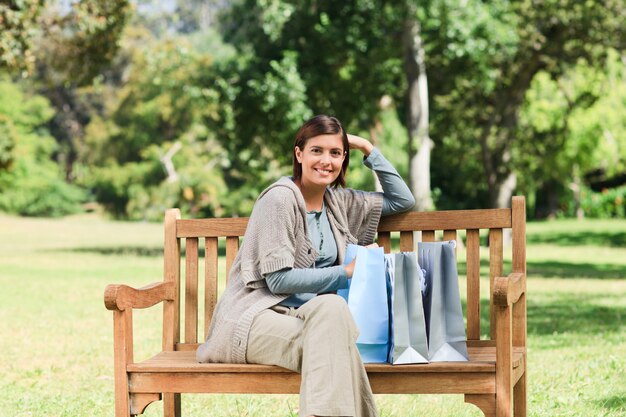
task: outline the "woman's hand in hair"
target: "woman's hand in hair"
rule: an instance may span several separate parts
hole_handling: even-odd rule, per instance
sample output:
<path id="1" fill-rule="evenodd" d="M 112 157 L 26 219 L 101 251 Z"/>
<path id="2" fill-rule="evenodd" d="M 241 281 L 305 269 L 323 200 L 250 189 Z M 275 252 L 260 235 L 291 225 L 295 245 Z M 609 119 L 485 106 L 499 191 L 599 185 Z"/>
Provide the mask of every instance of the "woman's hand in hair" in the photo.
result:
<path id="1" fill-rule="evenodd" d="M 355 149 L 359 150 L 363 153 L 365 157 L 369 156 L 374 146 L 366 139 L 362 137 L 350 134 L 347 134 L 348 141 L 351 149 Z"/>

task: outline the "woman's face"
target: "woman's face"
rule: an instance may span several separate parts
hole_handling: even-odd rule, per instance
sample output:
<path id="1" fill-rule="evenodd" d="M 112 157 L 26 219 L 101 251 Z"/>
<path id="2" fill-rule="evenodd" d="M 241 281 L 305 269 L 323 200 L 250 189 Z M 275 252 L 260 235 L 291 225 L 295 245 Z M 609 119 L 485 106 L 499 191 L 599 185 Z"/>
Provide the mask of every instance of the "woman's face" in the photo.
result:
<path id="1" fill-rule="evenodd" d="M 342 137 L 339 133 L 321 135 L 310 138 L 305 144 L 303 150 L 296 146 L 295 150 L 295 154 L 298 161 L 302 166 L 302 171 L 301 184 L 304 186 L 315 186 L 326 187 L 332 184 L 336 180 L 340 173 L 345 156 L 345 151 L 343 147 Z"/>

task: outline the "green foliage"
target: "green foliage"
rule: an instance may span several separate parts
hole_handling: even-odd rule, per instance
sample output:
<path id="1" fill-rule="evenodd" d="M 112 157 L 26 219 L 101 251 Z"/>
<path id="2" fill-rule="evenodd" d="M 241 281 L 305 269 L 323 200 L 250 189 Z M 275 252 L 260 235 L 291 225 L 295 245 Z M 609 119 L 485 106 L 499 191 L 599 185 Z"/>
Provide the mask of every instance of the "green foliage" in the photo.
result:
<path id="1" fill-rule="evenodd" d="M 514 156 L 521 153 L 517 147 L 528 138 L 520 122 L 520 114 L 535 76 L 543 71 L 557 81 L 582 61 L 594 68 L 604 68 L 607 49 L 623 47 L 626 36 L 621 24 L 626 9 L 621 1 L 604 2 L 601 6 L 593 1 L 497 1 L 489 2 L 450 0 L 439 0 L 422 3 L 420 10 L 424 40 L 426 44 L 433 115 L 431 134 L 437 146 L 433 152 L 433 184 L 442 189 L 444 207 L 463 205 L 476 207 L 495 203 L 502 185 L 511 173 L 527 174 L 519 170 L 520 161 Z M 589 101 L 572 101 L 573 107 L 587 108 Z M 561 141 L 570 140 L 568 133 L 560 129 Z M 456 175 L 450 175 L 451 166 L 455 169 Z M 552 101 L 545 94 L 546 102 Z"/>
<path id="2" fill-rule="evenodd" d="M 370 136 L 375 144 L 398 171 L 405 179 L 408 175 L 408 159 L 405 152 L 408 136 L 406 130 L 398 118 L 396 108 L 390 107 L 381 111 L 378 123 L 369 131 L 355 132 L 365 137 Z M 358 151 L 351 151 L 350 168 L 348 172 L 347 181 L 349 187 L 364 190 L 375 190 L 375 174 L 369 169 L 362 164 L 363 154 Z"/>
<path id="3" fill-rule="evenodd" d="M 574 143 L 586 143 L 589 156 L 588 162 L 584 167 L 583 172 L 597 168 L 602 168 L 609 175 L 621 173 L 626 171 L 626 120 L 624 116 L 626 109 L 626 65 L 620 51 L 608 50 L 603 72 L 592 74 L 586 73 L 578 76 L 578 84 L 594 84 L 598 92 L 597 99 L 586 109 L 575 112 L 568 120 L 571 134 L 570 141 Z"/>
<path id="4" fill-rule="evenodd" d="M 26 95 L 19 86 L 0 78 L 0 134 L 3 138 L 0 159 L 3 163 L 0 169 L 0 210 L 31 216 L 59 216 L 80 211 L 80 204 L 84 199 L 84 193 L 75 186 L 66 183 L 59 166 L 51 159 L 57 144 L 44 128 L 45 124 L 52 116 L 53 112 L 47 100 L 43 97 Z"/>
<path id="5" fill-rule="evenodd" d="M 0 34 L 0 67 L 13 71 L 22 71 L 24 75 L 30 74 L 39 60 L 65 73 L 67 82 L 80 85 L 88 84 L 104 68 L 110 63 L 118 49 L 118 39 L 127 21 L 131 8 L 128 0 L 79 0 L 69 2 L 69 11 L 60 9 L 56 3 L 45 0 L 27 1 L 10 0 L 0 2 L 0 23 L 2 27 Z"/>
<path id="6" fill-rule="evenodd" d="M 626 219 L 626 186 L 610 189 L 606 189 L 601 192 L 592 192 L 591 190 L 585 189 L 582 194 L 581 206 L 586 217 L 593 218 L 617 218 Z"/>
<path id="7" fill-rule="evenodd" d="M 540 72 L 534 79 L 521 112 L 519 139 L 514 151 L 517 168 L 521 174 L 519 188 L 529 195 L 536 193 L 556 192 L 563 205 L 570 207 L 575 206 L 574 195 L 570 190 L 572 181 L 580 183 L 583 175 L 595 169 L 602 169 L 611 176 L 626 170 L 626 122 L 622 116 L 626 107 L 626 71 L 617 52 L 609 49 L 603 71 L 590 66 L 582 60 L 556 80 L 546 72 Z"/>
<path id="8" fill-rule="evenodd" d="M 122 89 L 111 88 L 109 92 L 112 96 L 102 117 L 94 117 L 86 129 L 85 145 L 79 156 L 80 166 L 77 170 L 79 181 L 90 189 L 97 200 L 115 216 L 136 219 L 160 220 L 167 207 L 180 207 L 187 216 L 220 216 L 226 213 L 247 213 L 259 189 L 259 178 L 249 174 L 247 179 L 254 188 L 254 198 L 246 190 L 231 186 L 225 178 L 234 177 L 251 170 L 245 164 L 274 173 L 266 153 L 264 160 L 250 148 L 247 157 L 244 151 L 230 159 L 233 133 L 231 98 L 229 85 L 217 72 L 210 55 L 197 52 L 185 38 L 175 38 L 160 42 L 154 42 L 143 34 L 143 42 L 131 41 L 126 52 L 133 57 L 133 65 L 127 74 L 128 81 Z"/>
<path id="9" fill-rule="evenodd" d="M 33 70 L 35 62 L 35 55 L 33 52 L 33 39 L 37 37 L 40 29 L 37 21 L 46 1 L 44 0 L 23 1 L 17 0 L 4 0 L 0 2 L 0 33 L 0 69 L 5 69 L 13 71 L 23 71 L 27 74 Z"/>
<path id="10" fill-rule="evenodd" d="M 62 7 L 54 2 L 0 1 L 0 65 L 15 74 L 35 68 L 28 86 L 48 98 L 50 105 L 15 106 L 13 89 L 0 97 L 0 175 L 3 180 L 5 210 L 21 211 L 13 205 L 38 207 L 8 193 L 9 188 L 56 189 L 62 201 L 79 201 L 79 196 L 62 190 L 64 179 L 80 183 L 115 216 L 137 219 L 160 219 L 163 208 L 179 205 L 188 216 L 248 215 L 257 194 L 278 176 L 290 173 L 292 137 L 303 121 L 317 113 L 336 114 L 349 130 L 373 139 L 405 178 L 408 172 L 406 131 L 403 125 L 406 95 L 403 28 L 415 9 L 425 47 L 431 111 L 430 135 L 434 142 L 431 165 L 431 180 L 439 208 L 465 208 L 492 205 L 505 178 L 514 172 L 517 176 L 517 192 L 527 194 L 532 207 L 549 198 L 557 209 L 567 213 L 585 172 L 600 168 L 610 176 L 626 170 L 626 84 L 622 57 L 625 37 L 622 25 L 626 10 L 622 1 L 488 1 L 466 0 L 308 2 L 279 0 L 221 2 L 194 0 L 179 0 L 166 7 L 154 0 L 136 1 L 138 15 L 129 1 L 76 0 Z M 349 176 L 349 186 L 372 189 L 375 181 L 355 155 Z M 30 174 L 56 181 L 52 185 L 16 178 Z M 381 97 L 391 97 L 392 108 L 381 109 Z M 28 96 L 27 103 L 37 103 L 37 96 Z M 218 22 L 228 45 L 216 30 Z M 35 157 L 23 157 L 26 147 Z"/>
<path id="11" fill-rule="evenodd" d="M 97 0 L 81 0 L 71 3 L 69 11 L 56 11 L 52 6 L 48 12 L 48 18 L 44 27 L 45 36 L 39 39 L 40 47 L 38 54 L 38 58 L 54 69 L 67 85 L 88 85 L 98 75 L 109 66 L 119 48 L 119 39 L 130 15 L 131 6 L 128 0 L 101 1 Z"/>
<path id="12" fill-rule="evenodd" d="M 517 167 L 522 174 L 520 180 L 520 188 L 528 193 L 532 193 L 551 182 L 565 185 L 565 181 L 571 181 L 574 176 L 590 170 L 597 161 L 596 150 L 602 136 L 592 133 L 584 136 L 575 134 L 570 127 L 570 122 L 587 116 L 590 107 L 601 94 L 598 78 L 602 75 L 582 62 L 557 81 L 552 79 L 547 72 L 540 72 L 535 78 L 527 95 L 526 103 L 522 109 L 520 124 L 519 141 L 514 153 Z"/>
<path id="13" fill-rule="evenodd" d="M 17 132 L 16 132 L 11 119 L 4 115 L 0 114 L 0 171 L 7 170 L 13 163 L 14 157 L 13 153 L 16 141 Z"/>
<path id="14" fill-rule="evenodd" d="M 256 73 L 257 69 L 252 69 L 255 75 L 248 73 L 238 79 L 240 88 L 234 104 L 236 114 L 235 135 L 239 138 L 237 146 L 237 153 L 248 151 L 248 160 L 241 162 L 249 163 L 261 153 L 261 147 L 267 147 L 278 162 L 286 164 L 291 162 L 291 152 L 295 133 L 305 120 L 314 116 L 307 102 L 306 87 L 299 73 L 297 64 L 298 54 L 292 51 L 286 51 L 281 60 L 271 60 L 267 69 L 261 73 Z M 254 75 L 248 78 L 245 75 Z"/>
<path id="15" fill-rule="evenodd" d="M 57 166 L 53 164 L 38 164 L 20 161 L 15 169 L 8 174 L 0 174 L 0 188 L 3 192 L 0 196 L 0 209 L 7 212 L 28 216 L 35 216 L 56 217 L 79 212 L 81 208 L 80 204 L 85 198 L 85 193 L 80 189 L 65 182 L 58 172 Z"/>
<path id="16" fill-rule="evenodd" d="M 403 97 L 402 46 L 401 37 L 403 10 L 401 6 L 394 7 L 386 2 L 355 0 L 336 3 L 319 3 L 313 7 L 306 2 L 292 1 L 262 1 L 243 0 L 235 3 L 222 22 L 226 40 L 234 44 L 241 53 L 253 55 L 247 66 L 252 69 L 247 75 L 248 79 L 263 79 L 262 74 L 269 72 L 276 63 L 288 59 L 294 60 L 294 70 L 298 73 L 305 87 L 306 105 L 314 113 L 334 114 L 350 128 L 369 129 L 379 112 L 379 100 L 384 95 L 390 95 L 401 101 Z M 283 115 L 271 113 L 267 116 L 278 118 Z M 248 112 L 257 112 L 262 109 L 255 107 Z"/>

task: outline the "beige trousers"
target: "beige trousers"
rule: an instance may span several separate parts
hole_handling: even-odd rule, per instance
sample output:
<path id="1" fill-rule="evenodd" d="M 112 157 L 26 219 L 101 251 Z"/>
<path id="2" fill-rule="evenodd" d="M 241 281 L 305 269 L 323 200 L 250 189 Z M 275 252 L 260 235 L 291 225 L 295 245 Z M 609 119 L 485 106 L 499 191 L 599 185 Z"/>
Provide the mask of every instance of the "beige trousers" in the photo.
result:
<path id="1" fill-rule="evenodd" d="M 378 416 L 373 396 L 365 370 L 355 343 L 358 336 L 358 331 L 345 300 L 337 295 L 328 294 L 315 297 L 297 309 L 279 306 L 261 312 L 254 320 L 249 334 L 247 350 L 247 363 L 277 365 L 301 373 L 300 401 L 299 416 L 339 416 L 374 417 Z"/>

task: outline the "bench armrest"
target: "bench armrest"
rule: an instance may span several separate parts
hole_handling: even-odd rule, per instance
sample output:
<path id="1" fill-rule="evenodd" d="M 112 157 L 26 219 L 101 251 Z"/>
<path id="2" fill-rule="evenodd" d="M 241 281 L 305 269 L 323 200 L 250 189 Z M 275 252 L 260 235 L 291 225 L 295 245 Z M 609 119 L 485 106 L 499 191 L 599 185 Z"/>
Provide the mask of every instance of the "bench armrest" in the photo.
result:
<path id="1" fill-rule="evenodd" d="M 105 305 L 108 310 L 114 310 L 123 311 L 129 308 L 147 308 L 166 300 L 170 301 L 174 300 L 175 292 L 175 287 L 173 282 L 158 282 L 136 289 L 126 285 L 114 284 L 107 286 L 104 293 L 104 301 Z"/>
<path id="2" fill-rule="evenodd" d="M 493 297 L 495 305 L 504 307 L 517 302 L 520 297 L 525 291 L 525 274 L 520 272 L 514 272 L 505 277 L 495 277 L 495 285 Z"/>

